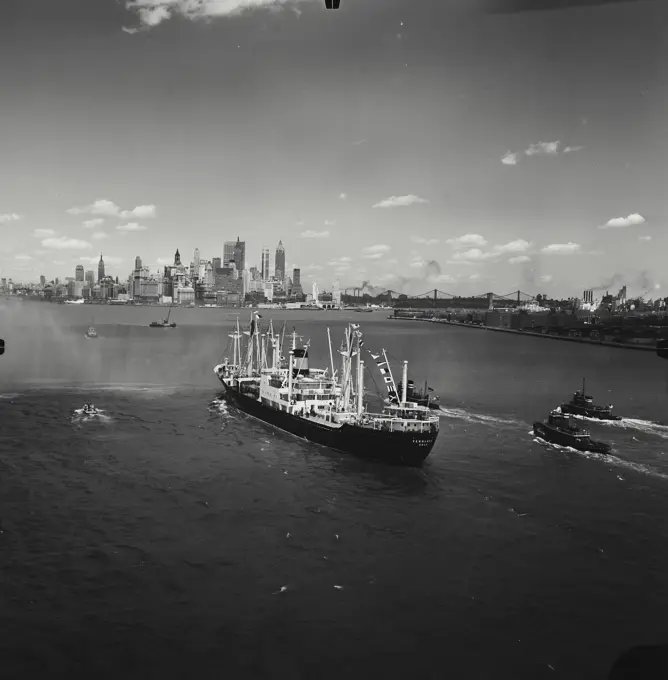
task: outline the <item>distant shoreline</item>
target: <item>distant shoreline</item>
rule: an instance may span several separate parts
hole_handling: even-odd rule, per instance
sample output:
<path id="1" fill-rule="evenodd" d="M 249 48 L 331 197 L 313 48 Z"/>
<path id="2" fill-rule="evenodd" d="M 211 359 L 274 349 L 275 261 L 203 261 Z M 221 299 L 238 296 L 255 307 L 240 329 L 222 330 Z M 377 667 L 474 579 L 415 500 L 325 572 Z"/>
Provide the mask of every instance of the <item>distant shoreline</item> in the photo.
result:
<path id="1" fill-rule="evenodd" d="M 587 338 L 558 335 L 549 333 L 539 333 L 528 331 L 505 328 L 487 326 L 480 324 L 470 324 L 444 320 L 440 319 L 432 320 L 428 318 L 398 317 L 387 317 L 398 320 L 418 321 L 451 325 L 456 327 L 473 328 L 496 332 L 500 332 L 525 336 L 579 343 L 594 346 L 600 346 L 635 350 L 656 352 L 657 349 L 655 345 L 645 345 L 626 343 L 619 343 L 602 340 L 592 340 Z"/>

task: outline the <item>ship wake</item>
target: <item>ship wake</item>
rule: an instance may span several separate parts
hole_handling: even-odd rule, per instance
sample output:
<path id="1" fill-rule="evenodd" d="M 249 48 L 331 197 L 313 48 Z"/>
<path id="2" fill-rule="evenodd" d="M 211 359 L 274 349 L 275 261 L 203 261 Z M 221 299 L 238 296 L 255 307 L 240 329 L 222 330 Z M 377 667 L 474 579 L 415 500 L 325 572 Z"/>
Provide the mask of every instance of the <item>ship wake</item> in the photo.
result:
<path id="1" fill-rule="evenodd" d="M 659 479 L 668 480 L 668 474 L 662 472 L 650 466 L 626 460 L 610 454 L 603 454 L 587 451 L 581 451 L 571 447 L 563 446 L 552 443 L 534 435 L 533 430 L 528 433 L 533 436 L 533 441 L 549 449 L 573 453 L 588 459 L 599 461 L 605 464 L 618 468 Z M 624 481 L 623 478 L 619 477 L 620 481 Z"/>
<path id="2" fill-rule="evenodd" d="M 483 424 L 491 426 L 500 426 L 516 427 L 526 424 L 521 421 L 494 416 L 474 413 L 464 409 L 452 408 L 446 408 L 441 406 L 439 410 L 441 415 L 449 418 L 461 420 L 472 423 Z"/>
<path id="3" fill-rule="evenodd" d="M 623 418 L 620 420 L 604 420 L 577 415 L 571 416 L 579 420 L 584 420 L 593 423 L 626 429 L 634 429 L 647 434 L 657 436 L 664 439 L 668 439 L 668 426 L 651 421 L 639 419 L 627 418 Z"/>

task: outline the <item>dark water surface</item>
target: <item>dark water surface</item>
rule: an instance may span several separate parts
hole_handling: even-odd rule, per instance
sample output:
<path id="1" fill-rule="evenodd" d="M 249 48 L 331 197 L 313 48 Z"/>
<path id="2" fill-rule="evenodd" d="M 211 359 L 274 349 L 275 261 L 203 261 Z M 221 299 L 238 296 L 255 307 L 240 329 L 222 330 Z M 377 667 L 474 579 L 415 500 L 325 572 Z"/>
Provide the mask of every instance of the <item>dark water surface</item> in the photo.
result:
<path id="1" fill-rule="evenodd" d="M 212 367 L 221 357 L 234 316 L 223 310 L 176 311 L 177 329 L 148 329 L 156 309 L 81 308 L 27 303 L 0 309 L 0 329 L 8 350 L 0 360 L 0 677 L 130 678 L 169 677 L 282 678 L 604 678 L 618 651 L 636 644 L 668 642 L 665 611 L 668 600 L 668 397 L 666 367 L 651 354 L 385 319 L 383 314 L 311 313 L 273 315 L 312 339 L 311 363 L 328 364 L 325 327 L 329 323 L 337 347 L 347 319 L 362 324 L 368 349 L 386 348 L 394 358 L 406 358 L 417 384 L 427 377 L 443 400 L 441 435 L 422 470 L 383 467 L 300 442 L 244 417 L 220 403 Z M 593 434 L 614 444 L 611 456 L 588 455 L 546 446 L 530 436 L 531 423 L 580 386 L 581 375 L 588 377 L 588 390 L 627 417 L 620 425 L 590 424 Z M 72 420 L 72 411 L 88 399 L 106 411 L 101 422 Z M 97 341 L 83 338 L 91 321 L 101 335 Z"/>

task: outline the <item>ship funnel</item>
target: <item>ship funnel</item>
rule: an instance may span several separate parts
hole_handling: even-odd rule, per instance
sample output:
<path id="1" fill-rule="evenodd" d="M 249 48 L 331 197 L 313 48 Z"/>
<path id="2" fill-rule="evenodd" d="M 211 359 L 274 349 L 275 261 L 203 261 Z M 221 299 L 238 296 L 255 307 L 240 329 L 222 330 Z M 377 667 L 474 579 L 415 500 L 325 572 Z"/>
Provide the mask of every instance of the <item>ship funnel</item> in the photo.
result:
<path id="1" fill-rule="evenodd" d="M 293 371 L 294 378 L 298 375 L 309 376 L 308 351 L 306 348 L 295 348 L 293 351 L 294 356 Z"/>
<path id="2" fill-rule="evenodd" d="M 409 379 L 407 382 L 407 399 L 411 399 L 414 393 L 414 381 Z"/>

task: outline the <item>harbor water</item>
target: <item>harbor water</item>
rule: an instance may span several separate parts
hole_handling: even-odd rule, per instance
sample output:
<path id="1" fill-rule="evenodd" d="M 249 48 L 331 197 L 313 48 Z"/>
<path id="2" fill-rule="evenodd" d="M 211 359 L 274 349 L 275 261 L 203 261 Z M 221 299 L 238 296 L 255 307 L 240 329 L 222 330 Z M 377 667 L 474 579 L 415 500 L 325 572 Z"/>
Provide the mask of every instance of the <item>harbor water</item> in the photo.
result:
<path id="1" fill-rule="evenodd" d="M 367 350 L 387 349 L 398 380 L 401 359 L 409 360 L 409 375 L 419 388 L 426 378 L 441 398 L 441 432 L 432 453 L 420 470 L 366 462 L 294 439 L 226 407 L 211 368 L 222 358 L 237 313 L 222 309 L 173 310 L 174 329 L 147 328 L 160 309 L 75 306 L 24 303 L 0 306 L 0 334 L 7 343 L 0 364 L 0 656 L 4 678 L 49 677 L 138 678 L 157 677 L 300 678 L 515 678 L 604 679 L 617 654 L 633 645 L 668 643 L 665 621 L 668 580 L 668 369 L 656 355 L 435 324 L 394 322 L 383 313 L 260 311 L 311 341 L 310 365 L 328 366 L 327 325 L 337 348 L 346 322 L 361 323 Z M 613 423 L 584 422 L 595 438 L 612 443 L 611 455 L 594 455 L 550 446 L 532 437 L 532 423 L 580 387 L 583 375 L 596 402 L 611 403 L 624 420 Z M 100 419 L 73 417 L 73 411 L 89 400 L 104 411 Z M 383 379 L 372 369 L 365 379 L 369 392 L 380 391 Z M 99 338 L 84 337 L 92 323 Z"/>

